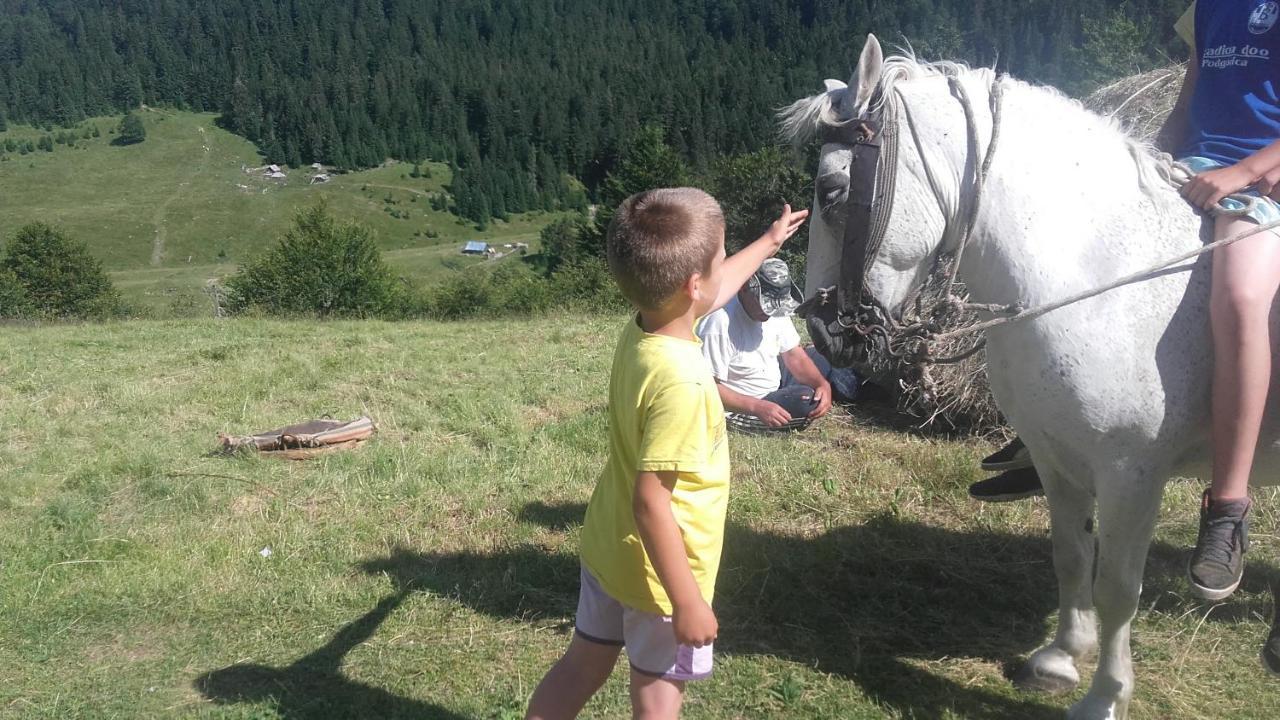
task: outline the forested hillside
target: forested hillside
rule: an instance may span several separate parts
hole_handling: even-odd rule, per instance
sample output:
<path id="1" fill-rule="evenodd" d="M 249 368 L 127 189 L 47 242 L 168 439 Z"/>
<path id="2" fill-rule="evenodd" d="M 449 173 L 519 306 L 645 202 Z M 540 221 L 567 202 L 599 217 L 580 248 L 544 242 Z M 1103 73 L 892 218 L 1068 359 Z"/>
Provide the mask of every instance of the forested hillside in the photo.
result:
<path id="1" fill-rule="evenodd" d="M 1185 0 L 507 0 L 0 0 L 0 130 L 6 120 L 65 126 L 87 117 L 122 111 L 144 103 L 221 112 L 224 125 L 256 143 L 270 160 L 296 166 L 316 160 L 348 168 L 373 166 L 386 158 L 448 161 L 459 166 L 452 192 L 459 213 L 475 220 L 564 203 L 573 191 L 566 176 L 575 176 L 595 192 L 624 140 L 645 124 L 661 125 L 671 146 L 700 168 L 720 154 L 753 150 L 773 141 L 772 109 L 814 89 L 823 76 L 847 74 L 864 32 L 875 31 L 889 43 L 909 41 L 921 55 L 989 64 L 1072 91 L 1184 54 L 1170 29 Z"/>

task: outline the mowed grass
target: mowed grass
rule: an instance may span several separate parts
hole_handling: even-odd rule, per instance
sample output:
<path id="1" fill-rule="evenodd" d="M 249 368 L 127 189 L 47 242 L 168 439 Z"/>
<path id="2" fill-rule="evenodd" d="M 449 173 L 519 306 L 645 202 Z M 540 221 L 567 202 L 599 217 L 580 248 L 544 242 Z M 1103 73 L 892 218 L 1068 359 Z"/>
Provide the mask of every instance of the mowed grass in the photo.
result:
<path id="1" fill-rule="evenodd" d="M 605 391 L 609 358 L 621 317 L 567 317 L 473 324 L 295 323 L 265 320 L 142 322 L 0 330 L 0 690 L 0 716 L 19 718 L 512 718 L 569 639 L 577 589 L 577 542 L 582 513 L 605 453 Z M 734 485 L 716 606 L 721 625 L 716 674 L 689 691 L 686 718 L 1057 718 L 1070 699 L 1019 694 L 1003 674 L 1051 633 L 1056 599 L 1043 500 L 984 507 L 964 495 L 988 443 L 924 438 L 893 429 L 861 411 L 831 417 L 803 436 L 731 439 Z M 1138 718 L 1276 718 L 1280 693 L 1256 661 L 1271 608 L 1266 583 L 1277 578 L 1277 495 L 1259 493 L 1247 582 L 1231 602 L 1213 607 L 1191 601 L 1182 580 L 1183 548 L 1193 540 L 1197 487 L 1182 481 L 1168 493 L 1134 631 Z M 380 423 L 376 440 L 358 451 L 301 462 L 208 456 L 219 431 L 250 432 L 327 414 L 346 419 L 364 413 Z M 584 717 L 627 716 L 624 662 Z"/>
<path id="2" fill-rule="evenodd" d="M 324 199 L 341 220 L 359 222 L 374 230 L 384 250 L 405 252 L 404 269 L 413 279 L 428 283 L 450 270 L 442 261 L 455 258 L 464 240 L 480 240 L 493 243 L 532 242 L 553 214 L 531 213 L 492 223 L 484 233 L 450 213 L 432 210 L 428 199 L 451 181 L 447 164 L 423 163 L 431 177 L 410 178 L 411 164 L 393 162 L 370 170 L 332 176 L 330 183 L 311 185 L 312 168 L 287 168 L 288 180 L 276 181 L 243 170 L 266 164 L 251 143 L 216 126 L 216 115 L 148 108 L 140 112 L 147 131 L 146 142 L 123 147 L 110 144 L 119 118 L 97 118 L 81 123 L 76 132 L 97 126 L 99 138 L 78 139 L 75 147 L 57 144 L 54 152 L 0 153 L 0 244 L 24 223 L 41 221 L 60 226 L 102 260 L 126 298 L 138 311 L 155 316 L 191 314 L 204 309 L 201 291 L 207 279 L 219 277 L 272 244 L 289 228 L 296 210 Z M 0 139 L 37 140 L 45 130 L 13 125 Z"/>

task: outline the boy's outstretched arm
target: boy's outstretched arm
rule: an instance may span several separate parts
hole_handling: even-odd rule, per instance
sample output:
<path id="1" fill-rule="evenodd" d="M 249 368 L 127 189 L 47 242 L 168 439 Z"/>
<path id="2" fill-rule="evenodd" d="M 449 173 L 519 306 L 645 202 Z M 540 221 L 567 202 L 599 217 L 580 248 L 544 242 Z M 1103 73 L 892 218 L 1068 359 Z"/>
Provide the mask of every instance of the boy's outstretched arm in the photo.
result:
<path id="1" fill-rule="evenodd" d="M 742 286 L 759 267 L 764 260 L 774 255 L 786 240 L 796 233 L 809 215 L 809 209 L 793 212 L 789 204 L 784 204 L 781 215 L 760 238 L 747 247 L 726 259 L 722 267 L 722 284 L 716 301 L 708 312 L 721 308 L 733 298 Z"/>
<path id="2" fill-rule="evenodd" d="M 654 472 L 642 471 L 637 474 L 633 498 L 633 512 L 643 545 L 673 606 L 672 616 L 675 635 L 679 643 L 699 648 L 714 641 L 718 633 L 718 622 L 711 608 L 702 597 L 689 565 L 681 531 L 671 510 L 671 495 L 676 482 L 676 472 Z"/>

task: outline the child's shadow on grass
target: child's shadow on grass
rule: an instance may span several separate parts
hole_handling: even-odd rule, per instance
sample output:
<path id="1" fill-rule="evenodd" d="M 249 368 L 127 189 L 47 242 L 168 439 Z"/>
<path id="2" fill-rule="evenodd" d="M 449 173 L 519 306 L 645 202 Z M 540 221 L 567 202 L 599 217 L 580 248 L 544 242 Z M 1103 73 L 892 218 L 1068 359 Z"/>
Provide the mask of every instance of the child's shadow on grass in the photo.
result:
<path id="1" fill-rule="evenodd" d="M 948 712 L 961 717 L 1060 718 L 1062 707 L 1041 703 L 1040 698 L 1001 689 L 967 687 L 928 671 L 923 664 L 944 658 L 975 657 L 1001 664 L 1038 646 L 1048 633 L 1047 619 L 1056 607 L 1048 540 L 1000 533 L 959 533 L 883 516 L 860 526 L 837 529 L 809 539 L 777 535 L 729 525 L 716 603 L 722 633 L 716 649 L 730 655 L 772 655 L 851 679 L 874 703 L 895 709 L 905 717 L 940 717 Z M 364 571 L 388 575 L 399 592 L 427 591 L 452 597 L 477 611 L 494 617 L 559 621 L 567 639 L 577 599 L 579 559 L 531 545 L 491 554 L 435 554 L 398 548 L 388 556 L 360 563 Z M 518 513 L 521 521 L 564 532 L 581 523 L 585 506 L 533 503 Z"/>
<path id="2" fill-rule="evenodd" d="M 730 655 L 774 655 L 852 680 L 872 701 L 910 717 L 937 717 L 949 713 L 962 717 L 1059 718 L 1066 703 L 1000 689 L 964 686 L 924 669 L 927 662 L 971 657 L 1013 669 L 1017 661 L 1046 640 L 1057 597 L 1048 538 L 996 532 L 956 532 L 883 515 L 858 526 L 838 528 L 810 538 L 775 534 L 729 525 L 716 602 L 722 637 L 716 648 Z M 577 558 L 530 545 L 491 554 L 423 553 L 402 547 L 359 564 L 364 572 L 390 577 L 396 591 L 364 616 L 342 628 L 329 643 L 286 667 L 237 665 L 201 675 L 195 686 L 216 703 L 273 701 L 283 717 L 291 720 L 348 717 L 461 718 L 431 703 L 409 699 L 348 679 L 339 672 L 343 656 L 370 636 L 408 595 L 421 590 L 452 597 L 477 611 L 498 618 L 556 622 L 567 637 L 576 605 L 579 567 Z M 1185 549 L 1157 543 L 1151 550 L 1144 594 L 1160 603 L 1177 603 L 1184 586 Z M 580 525 L 586 506 L 533 503 L 521 509 L 519 520 L 561 533 Z M 1245 590 L 1260 590 L 1277 581 L 1276 569 L 1254 562 L 1246 577 Z M 1210 619 L 1238 620 L 1254 612 L 1245 602 L 1218 608 Z"/>
<path id="3" fill-rule="evenodd" d="M 253 664 L 235 665 L 200 675 L 195 682 L 196 688 L 209 699 L 220 704 L 255 702 L 270 702 L 284 720 L 326 720 L 334 718 L 412 718 L 416 720 L 462 720 L 463 716 L 451 712 L 431 703 L 405 698 L 346 677 L 340 671 L 343 658 L 355 647 L 369 638 L 389 615 L 404 601 L 409 593 L 401 591 L 386 597 L 368 613 L 345 626 L 325 645 L 285 667 L 275 667 Z"/>

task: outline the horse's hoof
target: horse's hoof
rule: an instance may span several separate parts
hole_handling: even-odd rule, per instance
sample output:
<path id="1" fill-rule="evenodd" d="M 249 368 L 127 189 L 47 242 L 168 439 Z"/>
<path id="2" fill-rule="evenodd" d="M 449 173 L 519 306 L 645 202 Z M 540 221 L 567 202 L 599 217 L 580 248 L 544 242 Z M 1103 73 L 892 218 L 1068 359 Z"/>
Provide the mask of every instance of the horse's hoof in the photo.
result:
<path id="1" fill-rule="evenodd" d="M 1125 720 L 1127 714 L 1120 705 L 1108 699 L 1087 696 L 1067 710 L 1067 720 Z"/>
<path id="2" fill-rule="evenodd" d="M 1046 693 L 1055 695 L 1073 691 L 1079 684 L 1079 675 L 1072 658 L 1064 651 L 1054 648 L 1045 648 L 1035 653 L 1016 671 L 1011 679 L 1017 688 L 1024 691 Z"/>

